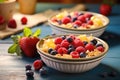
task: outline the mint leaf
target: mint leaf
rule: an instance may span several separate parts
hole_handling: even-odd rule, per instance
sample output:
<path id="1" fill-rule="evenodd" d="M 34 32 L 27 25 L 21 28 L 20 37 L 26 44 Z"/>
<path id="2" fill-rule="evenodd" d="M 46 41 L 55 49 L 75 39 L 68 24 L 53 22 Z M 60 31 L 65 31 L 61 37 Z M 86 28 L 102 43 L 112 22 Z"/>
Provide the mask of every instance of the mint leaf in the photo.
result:
<path id="1" fill-rule="evenodd" d="M 16 47 L 17 49 L 18 44 L 15 43 L 9 47 L 8 52 L 9 53 L 14 54 L 16 51 Z"/>
<path id="2" fill-rule="evenodd" d="M 41 30 L 39 29 L 37 29 L 33 34 L 32 36 L 38 37 L 41 33 Z"/>
<path id="3" fill-rule="evenodd" d="M 19 45 L 17 45 L 16 48 L 16 53 L 19 57 L 21 55 L 22 51 Z"/>
<path id="4" fill-rule="evenodd" d="M 28 37 L 32 35 L 32 33 L 31 29 L 30 29 L 26 27 L 25 27 L 23 31 L 23 36 Z"/>

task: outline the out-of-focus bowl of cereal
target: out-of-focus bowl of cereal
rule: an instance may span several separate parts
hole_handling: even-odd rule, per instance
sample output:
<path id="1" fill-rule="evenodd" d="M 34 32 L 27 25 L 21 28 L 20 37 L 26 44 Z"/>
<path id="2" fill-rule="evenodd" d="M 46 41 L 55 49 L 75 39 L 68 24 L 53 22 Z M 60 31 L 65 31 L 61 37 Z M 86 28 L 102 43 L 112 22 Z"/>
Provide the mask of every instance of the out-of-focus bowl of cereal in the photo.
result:
<path id="1" fill-rule="evenodd" d="M 43 61 L 47 66 L 59 71 L 69 73 L 80 73 L 88 71 L 96 67 L 101 61 L 105 56 L 108 50 L 108 44 L 104 41 L 96 37 L 84 35 L 76 35 L 78 36 L 70 35 L 58 35 L 56 36 L 48 37 L 40 40 L 36 45 L 38 53 L 40 54 L 41 58 Z"/>
<path id="2" fill-rule="evenodd" d="M 52 28 L 53 33 L 61 35 L 59 34 L 72 34 L 70 33 L 75 34 L 92 34 L 93 36 L 100 37 L 98 36 L 102 35 L 106 28 L 109 23 L 109 19 L 105 16 L 98 13 L 90 12 L 83 11 L 77 12 L 68 12 L 64 11 L 66 12 L 62 12 L 49 18 L 48 20 L 49 24 Z"/>

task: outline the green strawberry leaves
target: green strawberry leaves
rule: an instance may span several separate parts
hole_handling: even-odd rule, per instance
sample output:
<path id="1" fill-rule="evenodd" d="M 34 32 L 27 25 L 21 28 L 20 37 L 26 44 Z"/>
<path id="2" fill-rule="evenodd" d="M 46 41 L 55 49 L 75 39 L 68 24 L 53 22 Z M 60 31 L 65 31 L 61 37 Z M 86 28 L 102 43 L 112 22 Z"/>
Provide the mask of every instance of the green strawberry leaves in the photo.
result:
<path id="1" fill-rule="evenodd" d="M 23 31 L 23 36 L 17 35 L 12 35 L 11 38 L 13 40 L 13 44 L 8 48 L 8 53 L 12 54 L 16 53 L 18 56 L 21 55 L 22 51 L 19 44 L 19 40 L 23 37 L 29 37 L 34 36 L 32 37 L 37 37 L 41 34 L 41 30 L 39 29 L 38 29 L 33 33 L 30 28 L 26 27 L 25 27 Z"/>

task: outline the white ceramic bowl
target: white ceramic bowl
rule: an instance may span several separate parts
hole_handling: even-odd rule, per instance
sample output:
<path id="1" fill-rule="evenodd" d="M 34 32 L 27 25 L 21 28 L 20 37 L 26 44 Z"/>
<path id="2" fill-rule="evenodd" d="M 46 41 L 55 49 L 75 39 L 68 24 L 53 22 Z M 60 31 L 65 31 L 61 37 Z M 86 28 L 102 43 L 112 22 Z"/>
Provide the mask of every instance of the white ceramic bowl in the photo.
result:
<path id="1" fill-rule="evenodd" d="M 86 12 L 89 13 L 90 13 L 97 16 L 102 17 L 102 18 L 104 21 L 104 22 L 103 26 L 97 28 L 91 29 L 74 29 L 62 27 L 59 25 L 57 25 L 51 21 L 51 19 L 53 16 L 48 19 L 49 25 L 51 26 L 52 30 L 52 32 L 56 34 L 60 35 L 64 34 L 62 35 L 68 34 L 72 34 L 70 33 L 75 34 L 85 34 L 90 35 L 91 34 L 96 37 L 100 37 L 98 36 L 102 35 L 106 28 L 109 23 L 109 19 L 105 16 L 98 13 L 90 12 Z M 86 13 L 85 11 L 81 11 L 82 13 Z"/>
<path id="2" fill-rule="evenodd" d="M 41 58 L 43 61 L 47 66 L 59 71 L 69 73 L 79 73 L 88 71 L 92 69 L 98 65 L 98 63 L 99 65 L 101 61 L 104 57 L 108 50 L 108 48 L 109 48 L 107 43 L 100 39 L 95 37 L 95 39 L 96 39 L 102 43 L 105 48 L 104 52 L 97 56 L 86 58 L 77 58 L 79 59 L 75 58 L 74 59 L 72 58 L 68 58 L 70 59 L 56 57 L 47 53 L 46 53 L 39 48 L 41 48 L 43 43 L 41 42 L 43 41 L 39 41 L 36 46 L 39 54 L 40 54 Z"/>

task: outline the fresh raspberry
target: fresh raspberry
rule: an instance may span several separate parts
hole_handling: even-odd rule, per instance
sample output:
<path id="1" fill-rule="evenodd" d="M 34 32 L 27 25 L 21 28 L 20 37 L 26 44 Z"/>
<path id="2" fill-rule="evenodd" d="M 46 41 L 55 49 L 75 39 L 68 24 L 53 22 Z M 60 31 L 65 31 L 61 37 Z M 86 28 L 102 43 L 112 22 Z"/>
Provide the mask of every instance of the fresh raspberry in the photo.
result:
<path id="1" fill-rule="evenodd" d="M 104 47 L 100 46 L 99 45 L 96 49 L 102 52 L 104 52 Z"/>
<path id="2" fill-rule="evenodd" d="M 9 19 L 8 26 L 10 28 L 16 28 L 17 27 L 17 23 L 16 23 L 15 19 L 11 19 L 10 21 Z"/>
<path id="3" fill-rule="evenodd" d="M 82 27 L 89 29 L 87 28 L 90 28 L 90 25 L 89 27 L 87 23 L 84 23 L 83 22 Z"/>
<path id="4" fill-rule="evenodd" d="M 67 37 L 71 37 L 73 40 L 76 39 L 75 35 L 73 34 L 71 34 Z"/>
<path id="5" fill-rule="evenodd" d="M 72 24 L 80 26 L 82 25 L 82 22 L 78 20 L 77 20 Z"/>
<path id="6" fill-rule="evenodd" d="M 58 50 L 61 46 L 62 45 L 58 44 L 55 46 L 55 50 Z"/>
<path id="7" fill-rule="evenodd" d="M 75 45 L 73 46 L 77 48 L 79 46 L 84 46 L 84 43 L 79 39 L 75 39 L 72 44 Z"/>
<path id="8" fill-rule="evenodd" d="M 26 17 L 23 17 L 21 18 L 21 22 L 23 25 L 27 24 L 27 20 L 28 21 Z"/>
<path id="9" fill-rule="evenodd" d="M 80 46 L 78 47 L 77 47 L 75 51 L 77 51 L 79 53 L 83 52 L 83 54 L 86 50 L 84 47 Z"/>
<path id="10" fill-rule="evenodd" d="M 74 13 L 74 16 L 78 16 L 79 14 L 78 10 L 77 12 L 76 10 Z"/>
<path id="11" fill-rule="evenodd" d="M 94 51 L 95 47 L 93 44 L 89 43 L 88 44 L 87 43 L 85 47 L 87 49 L 85 50 Z"/>
<path id="12" fill-rule="evenodd" d="M 68 52 L 68 50 L 66 48 L 62 47 L 58 49 L 57 52 L 62 55 L 65 54 L 69 53 Z"/>
<path id="13" fill-rule="evenodd" d="M 68 17 L 64 17 L 62 20 L 63 25 L 64 24 L 68 24 L 67 23 L 71 22 L 71 19 Z"/>
<path id="14" fill-rule="evenodd" d="M 74 51 L 73 51 L 69 54 L 73 57 L 71 58 L 79 58 L 80 57 L 78 52 Z"/>
<path id="15" fill-rule="evenodd" d="M 58 38 L 55 38 L 54 42 L 55 44 L 59 44 L 64 40 L 60 37 L 57 37 Z"/>
<path id="16" fill-rule="evenodd" d="M 111 12 L 112 11 L 112 7 L 108 4 L 104 4 L 100 5 L 100 7 L 99 12 L 104 15 L 108 16 Z"/>
<path id="17" fill-rule="evenodd" d="M 85 13 L 84 16 L 85 18 L 89 18 L 90 19 L 93 15 L 90 13 Z"/>
<path id="18" fill-rule="evenodd" d="M 86 18 L 82 15 L 78 17 L 78 21 L 79 20 L 83 23 L 87 22 L 86 21 Z"/>
<path id="19" fill-rule="evenodd" d="M 93 21 L 90 20 L 86 23 L 89 25 L 93 25 Z"/>
<path id="20" fill-rule="evenodd" d="M 0 17 L 0 25 L 4 23 L 5 21 L 5 20 L 1 15 Z"/>
<path id="21" fill-rule="evenodd" d="M 36 60 L 33 62 L 33 66 L 35 70 L 38 70 L 42 68 L 43 64 L 42 60 Z"/>
<path id="22" fill-rule="evenodd" d="M 62 43 L 61 41 L 61 46 L 67 48 L 69 47 L 69 42 L 65 41 L 63 41 Z"/>

